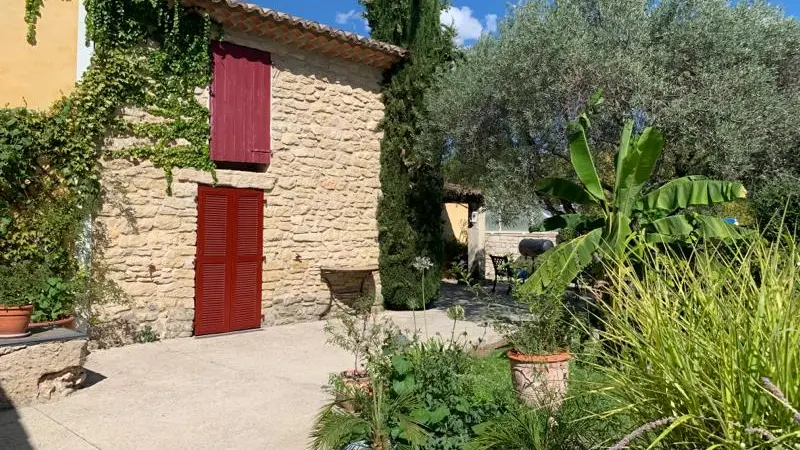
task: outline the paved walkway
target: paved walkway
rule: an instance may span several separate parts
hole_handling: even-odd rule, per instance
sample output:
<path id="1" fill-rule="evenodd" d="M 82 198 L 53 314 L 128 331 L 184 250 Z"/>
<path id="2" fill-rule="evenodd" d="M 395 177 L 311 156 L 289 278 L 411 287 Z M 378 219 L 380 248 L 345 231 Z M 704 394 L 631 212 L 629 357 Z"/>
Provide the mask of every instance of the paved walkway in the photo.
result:
<path id="1" fill-rule="evenodd" d="M 327 398 L 322 388 L 327 382 L 329 373 L 348 369 L 353 360 L 349 355 L 324 343 L 323 322 L 316 322 L 268 328 L 251 332 L 206 338 L 177 339 L 99 351 L 89 356 L 86 366 L 92 373 L 91 385 L 58 402 L 0 412 L 0 450 L 87 450 L 145 450 L 260 449 L 301 450 L 307 447 L 309 429 L 315 413 Z M 452 324 L 443 311 L 445 305 L 428 312 L 429 332 L 449 336 Z M 473 322 L 460 322 L 456 332 L 466 331 L 472 341 L 481 337 L 490 342 L 496 340 L 496 333 Z M 401 329 L 412 329 L 411 313 L 386 312 Z M 451 299 L 460 292 L 457 287 L 445 285 L 445 297 L 456 303 L 467 301 L 469 296 Z M 469 308 L 470 318 L 479 320 L 481 308 Z M 422 325 L 419 313 L 418 326 Z"/>

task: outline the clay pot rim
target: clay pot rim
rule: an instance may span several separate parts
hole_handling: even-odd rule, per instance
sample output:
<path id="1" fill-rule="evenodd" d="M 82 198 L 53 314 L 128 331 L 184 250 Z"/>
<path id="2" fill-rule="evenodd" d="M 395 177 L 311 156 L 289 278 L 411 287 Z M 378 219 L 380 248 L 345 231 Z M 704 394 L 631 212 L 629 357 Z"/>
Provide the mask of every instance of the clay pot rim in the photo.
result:
<path id="1" fill-rule="evenodd" d="M 528 363 L 557 363 L 569 361 L 571 358 L 571 354 L 567 351 L 550 354 L 540 355 L 530 355 L 515 351 L 516 350 L 508 350 L 505 355 L 512 361 Z"/>
<path id="2" fill-rule="evenodd" d="M 31 304 L 27 305 L 13 306 L 8 306 L 4 304 L 0 304 L 0 310 L 5 311 L 32 311 L 33 309 L 33 305 Z"/>
<path id="3" fill-rule="evenodd" d="M 350 369 L 340 373 L 339 376 L 344 379 L 350 379 L 357 380 L 365 378 L 369 378 L 369 373 L 365 370 L 356 370 Z"/>
<path id="4" fill-rule="evenodd" d="M 33 322 L 29 323 L 28 328 L 34 328 L 52 326 L 62 326 L 67 325 L 75 321 L 75 315 L 70 315 L 68 316 L 54 321 L 38 322 Z"/>

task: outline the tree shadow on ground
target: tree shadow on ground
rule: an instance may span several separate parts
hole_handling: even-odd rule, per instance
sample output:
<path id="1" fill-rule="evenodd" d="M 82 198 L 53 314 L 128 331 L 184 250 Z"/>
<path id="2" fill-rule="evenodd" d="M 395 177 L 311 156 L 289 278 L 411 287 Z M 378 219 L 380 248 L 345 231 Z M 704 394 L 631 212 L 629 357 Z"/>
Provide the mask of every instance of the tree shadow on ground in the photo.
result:
<path id="1" fill-rule="evenodd" d="M 528 312 L 527 306 L 517 301 L 511 295 L 505 294 L 508 290 L 508 285 L 498 282 L 495 292 L 491 293 L 491 286 L 476 286 L 472 288 L 450 281 L 442 281 L 440 298 L 432 304 L 432 309 L 445 310 L 453 306 L 461 306 L 464 310 L 466 320 L 481 324 L 495 320 L 512 320 Z"/>
<path id="2" fill-rule="evenodd" d="M 9 409 L 0 409 L 0 448 L 4 449 L 23 450 L 34 450 L 28 435 L 21 423 L 17 410 L 12 407 Z M 8 400 L 2 386 L 0 386 L 0 408 L 8 407 Z"/>

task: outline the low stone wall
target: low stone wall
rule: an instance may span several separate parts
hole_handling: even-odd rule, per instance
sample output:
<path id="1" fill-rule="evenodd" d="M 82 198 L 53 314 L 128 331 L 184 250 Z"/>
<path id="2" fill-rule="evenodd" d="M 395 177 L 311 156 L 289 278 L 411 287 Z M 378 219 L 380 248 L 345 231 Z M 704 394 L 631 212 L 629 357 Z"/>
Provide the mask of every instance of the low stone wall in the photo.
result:
<path id="1" fill-rule="evenodd" d="M 519 257 L 518 245 L 524 239 L 546 239 L 556 243 L 557 231 L 546 232 L 523 233 L 517 232 L 487 232 L 484 243 L 485 259 L 484 265 L 485 269 L 484 275 L 486 279 L 494 279 L 494 269 L 489 255 L 502 256 L 512 254 Z"/>
<path id="2" fill-rule="evenodd" d="M 83 367 L 87 354 L 87 339 L 75 339 L 75 340 L 51 342 L 37 344 L 0 347 L 0 409 L 24 406 L 33 403 L 55 400 L 71 394 L 85 381 L 86 373 Z"/>

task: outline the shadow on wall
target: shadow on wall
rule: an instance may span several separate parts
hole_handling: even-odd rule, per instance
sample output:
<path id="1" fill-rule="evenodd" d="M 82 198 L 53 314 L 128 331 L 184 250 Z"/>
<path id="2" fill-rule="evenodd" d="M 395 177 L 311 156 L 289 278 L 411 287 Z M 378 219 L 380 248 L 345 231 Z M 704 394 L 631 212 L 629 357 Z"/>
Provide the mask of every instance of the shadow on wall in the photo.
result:
<path id="1" fill-rule="evenodd" d="M 34 450 L 30 441 L 27 433 L 21 423 L 19 415 L 16 409 L 13 408 L 9 409 L 0 409 L 0 448 L 4 449 L 23 450 Z M 5 403 L 6 396 L 1 385 L 0 388 L 0 403 Z"/>
<path id="2" fill-rule="evenodd" d="M 376 296 L 377 291 L 376 284 L 373 272 L 327 271 L 321 275 L 321 280 L 327 285 L 329 293 L 329 298 L 319 316 L 320 321 L 325 318 L 334 310 L 339 309 L 346 311 L 352 310 L 353 304 L 359 299 L 364 296 Z"/>

